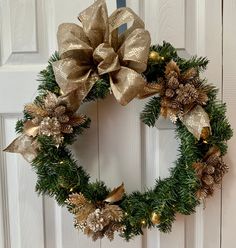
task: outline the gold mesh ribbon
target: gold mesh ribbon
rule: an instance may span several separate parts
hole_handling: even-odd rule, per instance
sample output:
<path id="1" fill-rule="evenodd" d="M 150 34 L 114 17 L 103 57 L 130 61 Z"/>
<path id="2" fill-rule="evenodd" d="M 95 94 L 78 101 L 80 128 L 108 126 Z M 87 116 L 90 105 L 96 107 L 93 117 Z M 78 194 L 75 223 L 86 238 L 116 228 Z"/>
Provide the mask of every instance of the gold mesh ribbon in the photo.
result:
<path id="1" fill-rule="evenodd" d="M 145 80 L 140 73 L 146 70 L 150 44 L 150 36 L 148 31 L 144 30 L 144 23 L 130 8 L 123 8 L 117 9 L 109 18 L 108 16 L 106 4 L 104 0 L 99 0 L 79 14 L 79 19 L 82 23 L 82 27 L 72 23 L 65 23 L 60 25 L 57 33 L 60 60 L 53 63 L 53 67 L 56 80 L 62 90 L 66 94 L 73 91 L 78 91 L 78 100 L 79 104 L 87 95 L 98 78 L 104 74 L 109 74 L 111 89 L 115 97 L 120 104 L 125 105 L 135 98 L 144 87 Z M 132 26 L 119 36 L 118 29 L 121 25 L 132 22 Z"/>

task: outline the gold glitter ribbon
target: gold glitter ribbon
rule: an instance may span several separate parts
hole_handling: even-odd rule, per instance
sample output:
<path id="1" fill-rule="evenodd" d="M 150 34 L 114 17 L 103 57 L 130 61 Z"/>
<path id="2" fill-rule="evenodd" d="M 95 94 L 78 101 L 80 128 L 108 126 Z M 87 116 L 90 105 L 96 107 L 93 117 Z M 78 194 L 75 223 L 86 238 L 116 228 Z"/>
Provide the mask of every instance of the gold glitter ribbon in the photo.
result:
<path id="1" fill-rule="evenodd" d="M 104 0 L 99 0 L 79 14 L 79 19 L 82 23 L 82 27 L 72 23 L 65 23 L 60 25 L 57 33 L 60 60 L 53 63 L 53 68 L 56 80 L 63 92 L 66 94 L 72 91 L 79 91 L 77 101 L 80 103 L 87 95 L 99 77 L 104 74 L 109 74 L 111 89 L 115 97 L 120 104 L 125 105 L 135 98 L 144 87 L 145 81 L 141 74 L 146 70 L 150 44 L 150 36 L 148 31 L 144 30 L 144 23 L 130 8 L 120 8 L 114 11 L 112 15 L 108 17 L 106 4 Z M 118 29 L 121 25 L 132 22 L 132 26 L 123 33 L 118 35 Z"/>
<path id="2" fill-rule="evenodd" d="M 203 108 L 199 105 L 197 105 L 190 111 L 183 115 L 183 116 L 181 119 L 184 125 L 185 125 L 189 132 L 190 132 L 199 140 L 201 137 L 202 132 L 204 128 L 209 128 L 210 131 L 210 120 L 208 115 Z"/>
<path id="3" fill-rule="evenodd" d="M 26 161 L 31 162 L 36 158 L 37 154 L 37 150 L 39 146 L 37 142 L 35 141 L 33 137 L 29 136 L 26 134 L 22 134 L 13 141 L 9 146 L 4 149 L 4 151 L 9 152 L 15 153 L 19 153 L 24 157 Z"/>

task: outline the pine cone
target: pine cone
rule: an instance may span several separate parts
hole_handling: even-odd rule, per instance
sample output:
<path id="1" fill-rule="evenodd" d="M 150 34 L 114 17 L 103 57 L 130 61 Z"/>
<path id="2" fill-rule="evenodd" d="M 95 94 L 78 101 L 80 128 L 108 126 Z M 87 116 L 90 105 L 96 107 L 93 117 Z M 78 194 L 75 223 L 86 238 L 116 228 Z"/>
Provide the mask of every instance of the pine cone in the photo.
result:
<path id="1" fill-rule="evenodd" d="M 204 175 L 202 178 L 202 180 L 205 184 L 209 186 L 213 184 L 214 182 L 214 178 L 210 175 Z"/>
<path id="2" fill-rule="evenodd" d="M 166 97 L 171 98 L 175 95 L 175 91 L 172 89 L 168 88 L 168 90 L 167 88 L 165 93 Z"/>
<path id="3" fill-rule="evenodd" d="M 180 102 L 181 104 L 186 105 L 190 104 L 196 101 L 198 97 L 198 92 L 193 85 L 187 83 L 186 85 L 180 85 L 178 90 L 176 91 L 177 95 L 176 100 Z"/>
<path id="4" fill-rule="evenodd" d="M 57 107 L 56 107 L 54 111 L 56 117 L 57 116 L 58 117 L 62 115 L 66 112 L 66 107 L 62 105 L 61 105 Z"/>
<path id="5" fill-rule="evenodd" d="M 68 123 L 70 119 L 68 115 L 64 114 L 62 115 L 57 117 L 59 122 L 62 123 Z"/>
<path id="6" fill-rule="evenodd" d="M 87 219 L 87 224 L 88 226 L 93 232 L 97 232 L 102 231 L 105 226 L 109 224 L 109 219 L 105 218 L 107 217 L 104 218 L 103 213 L 101 209 L 96 209 L 93 213 L 89 214 L 88 218 Z"/>
<path id="7" fill-rule="evenodd" d="M 167 87 L 171 89 L 175 89 L 174 90 L 178 88 L 179 86 L 179 82 L 177 78 L 173 76 L 171 76 L 169 80 L 167 82 Z"/>
<path id="8" fill-rule="evenodd" d="M 215 167 L 211 165 L 210 165 L 206 166 L 206 168 L 204 170 L 204 172 L 210 175 L 214 174 L 215 170 Z"/>
<path id="9" fill-rule="evenodd" d="M 59 135 L 61 131 L 61 126 L 59 121 L 55 117 L 51 118 L 49 117 L 45 117 L 40 124 L 39 131 L 40 129 L 39 133 L 43 135 L 50 136 Z"/>
<path id="10" fill-rule="evenodd" d="M 171 107 L 169 108 L 176 109 L 174 110 L 178 112 L 182 110 L 182 106 L 178 101 L 174 100 L 171 101 L 169 106 Z"/>

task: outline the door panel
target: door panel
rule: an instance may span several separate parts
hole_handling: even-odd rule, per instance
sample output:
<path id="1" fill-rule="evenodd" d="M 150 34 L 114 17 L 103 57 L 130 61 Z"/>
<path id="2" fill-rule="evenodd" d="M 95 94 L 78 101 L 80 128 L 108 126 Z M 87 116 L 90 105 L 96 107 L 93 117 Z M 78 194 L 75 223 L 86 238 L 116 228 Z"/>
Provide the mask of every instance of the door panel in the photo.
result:
<path id="1" fill-rule="evenodd" d="M 223 52 L 224 56 L 223 63 L 224 67 L 223 74 L 223 99 L 227 104 L 227 109 L 230 122 L 234 131 L 234 137 L 230 140 L 229 145 L 229 149 L 228 153 L 226 157 L 226 163 L 229 164 L 229 172 L 226 176 L 224 181 L 222 193 L 222 248 L 235 248 L 235 230 L 236 216 L 234 213 L 236 206 L 236 182 L 235 178 L 236 174 L 235 159 L 236 137 L 236 100 L 235 96 L 236 92 L 236 66 L 235 62 L 236 50 L 236 36 L 234 30 L 235 30 L 236 12 L 236 2 L 232 0 L 228 1 L 224 1 L 223 16 Z"/>
<path id="2" fill-rule="evenodd" d="M 216 194 L 214 198 L 207 201 L 207 209 L 203 211 L 203 205 L 198 208 L 195 215 L 187 217 L 178 215 L 171 234 L 160 234 L 157 230 L 145 231 L 145 235 L 136 238 L 128 243 L 118 237 L 111 243 L 105 239 L 101 241 L 93 242 L 73 228 L 73 216 L 64 208 L 58 207 L 55 201 L 46 197 L 37 197 L 33 190 L 36 180 L 35 176 L 30 167 L 19 155 L 1 153 L 0 157 L 1 161 L 0 222 L 0 247 L 9 248 L 71 248 L 78 247 L 99 248 L 117 247 L 130 248 L 184 248 L 220 248 L 220 191 Z M 123 181 L 128 192 L 135 190 L 143 190 L 147 187 L 152 187 L 156 178 L 169 176 L 168 168 L 172 166 L 177 154 L 178 143 L 174 138 L 173 127 L 169 121 L 159 120 L 155 128 L 148 128 L 139 121 L 139 114 L 146 101 L 133 100 L 125 109 L 117 103 L 111 95 L 107 99 L 84 105 L 79 112 L 87 114 L 92 120 L 91 128 L 78 138 L 71 148 L 80 165 L 84 166 L 94 180 L 99 179 L 104 180 L 109 187 L 116 187 Z M 37 89 L 36 75 L 45 65 L 46 61 L 52 52 L 56 50 L 56 36 L 57 26 L 63 22 L 78 22 L 77 17 L 78 13 L 90 5 L 94 1 L 70 0 L 66 1 L 62 0 L 1 0 L 0 5 L 0 100 L 0 128 L 1 132 L 0 143 L 1 149 L 15 137 L 14 128 L 15 122 L 20 116 L 24 104 L 33 100 Z M 126 0 L 127 6 L 131 7 L 144 19 L 147 28 L 151 33 L 153 44 L 160 43 L 164 40 L 171 42 L 185 57 L 194 54 L 208 56 L 211 62 L 206 75 L 216 86 L 221 87 L 222 70 L 221 49 L 221 0 L 194 0 L 190 1 L 184 0 L 173 1 L 169 0 L 141 0 L 137 1 Z M 110 14 L 116 7 L 116 0 L 106 0 Z"/>

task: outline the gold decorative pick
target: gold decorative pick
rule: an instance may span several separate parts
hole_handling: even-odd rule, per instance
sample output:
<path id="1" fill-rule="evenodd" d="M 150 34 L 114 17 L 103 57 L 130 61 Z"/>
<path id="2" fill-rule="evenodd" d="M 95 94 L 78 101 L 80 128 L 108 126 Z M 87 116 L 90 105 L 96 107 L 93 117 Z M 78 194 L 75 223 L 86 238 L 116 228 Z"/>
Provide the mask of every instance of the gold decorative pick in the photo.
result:
<path id="1" fill-rule="evenodd" d="M 112 190 L 111 192 L 104 201 L 109 203 L 113 203 L 119 201 L 123 198 L 125 191 L 124 187 L 124 183 L 123 182 L 120 186 Z"/>
<path id="2" fill-rule="evenodd" d="M 160 222 L 160 215 L 154 212 L 153 211 L 151 218 L 151 220 L 154 225 L 158 225 Z"/>

